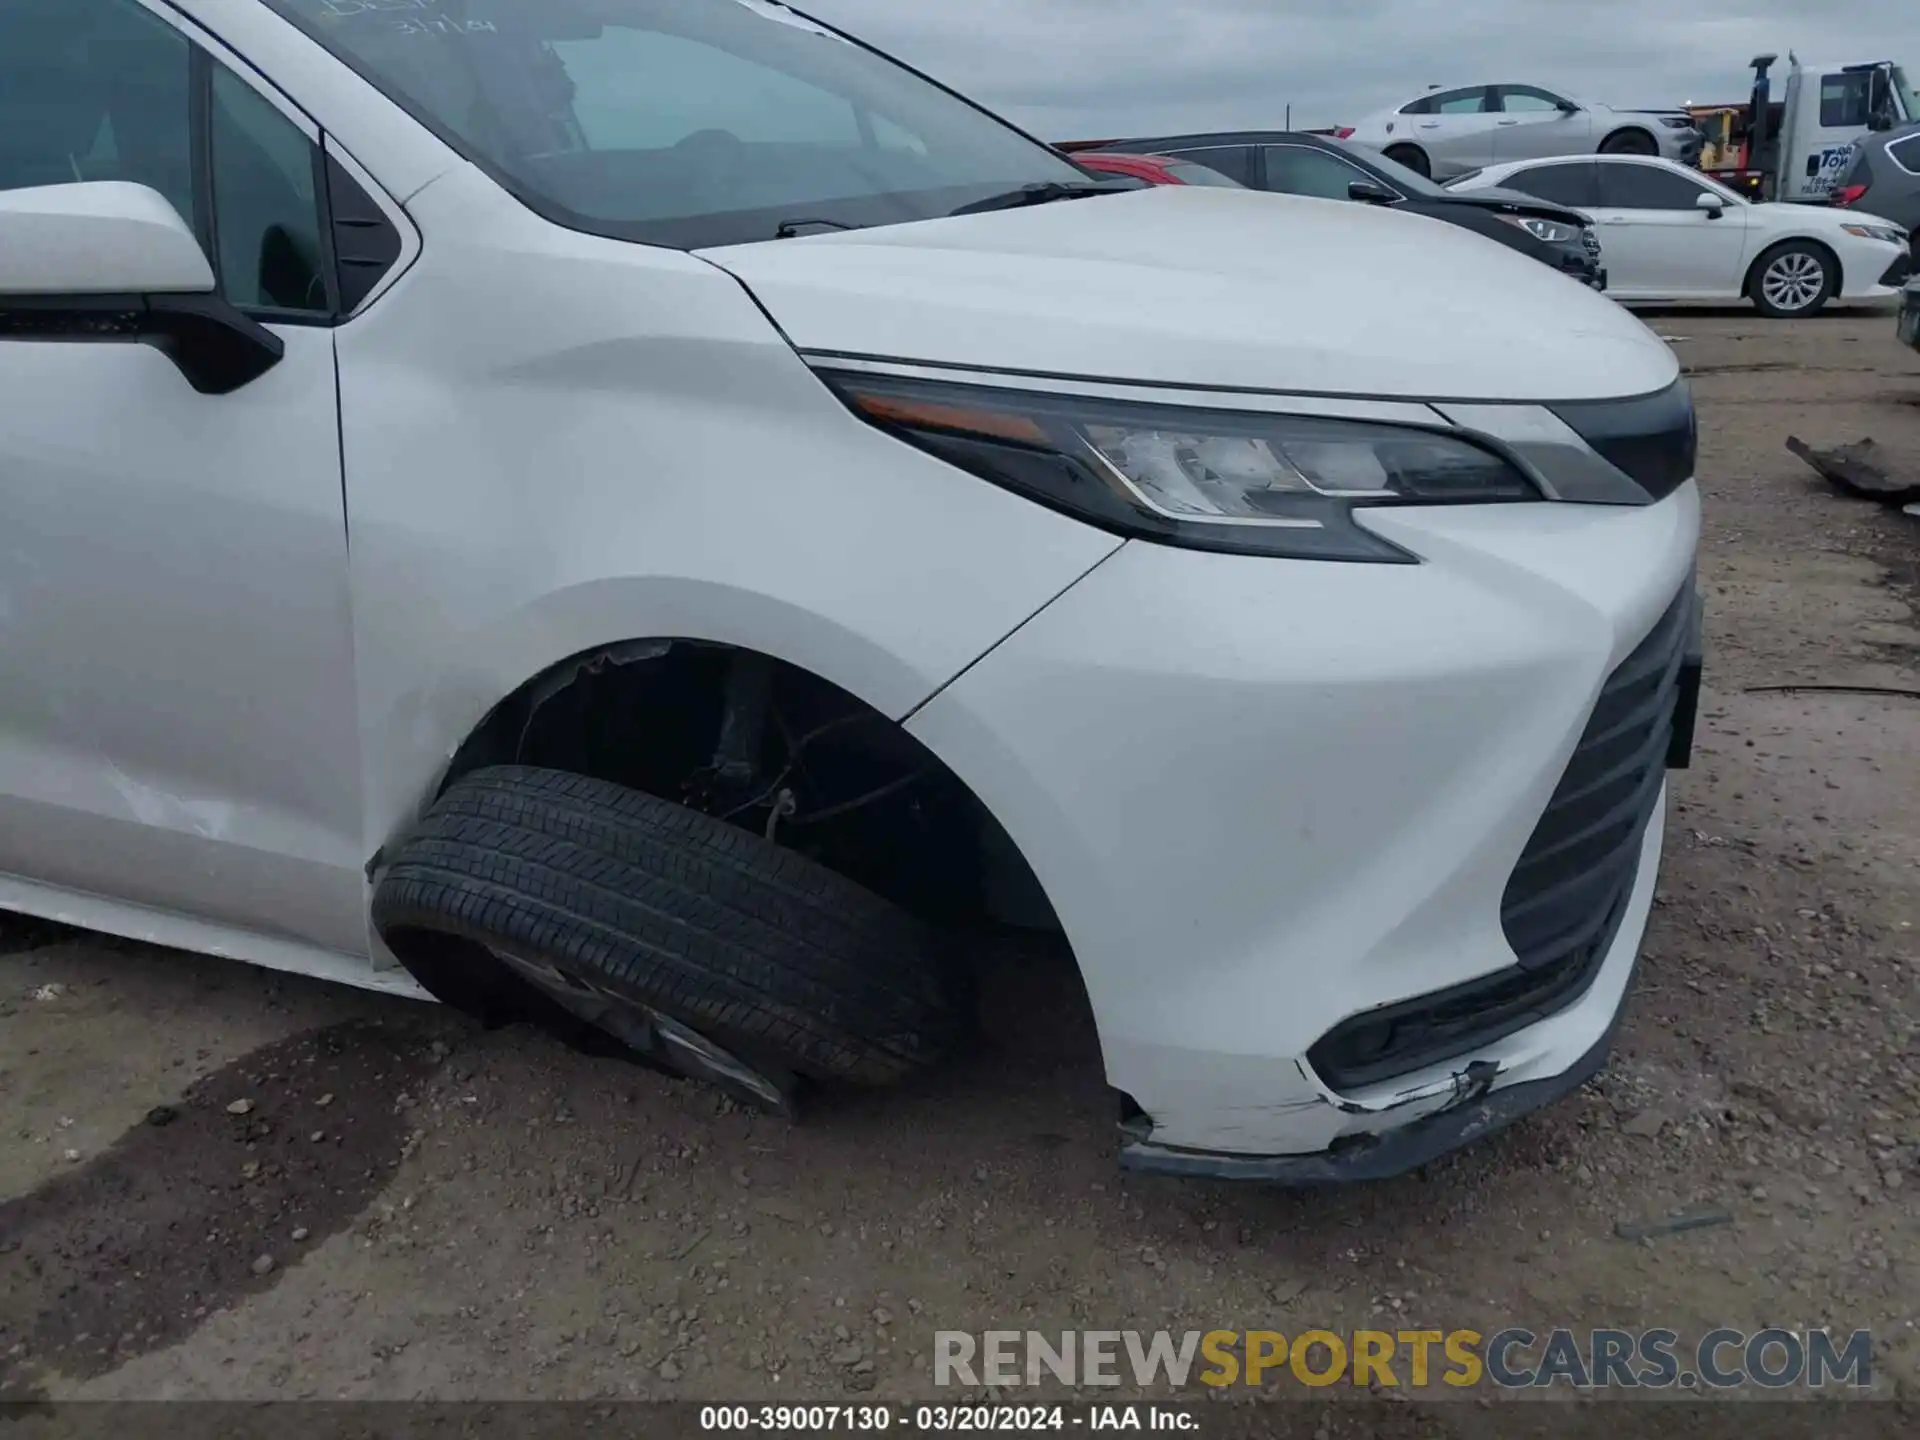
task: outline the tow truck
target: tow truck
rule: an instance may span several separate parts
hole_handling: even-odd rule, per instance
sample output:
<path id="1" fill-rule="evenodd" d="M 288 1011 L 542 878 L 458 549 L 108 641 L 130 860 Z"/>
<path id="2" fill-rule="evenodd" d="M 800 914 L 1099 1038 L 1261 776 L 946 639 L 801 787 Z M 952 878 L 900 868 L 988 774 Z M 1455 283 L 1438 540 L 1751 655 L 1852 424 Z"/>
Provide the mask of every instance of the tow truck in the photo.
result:
<path id="1" fill-rule="evenodd" d="M 1920 103 L 1900 64 L 1886 60 L 1856 63 L 1803 63 L 1790 51 L 1783 78 L 1772 74 L 1778 55 L 1759 55 L 1750 62 L 1755 81 L 1746 103 L 1685 106 L 1706 139 L 1700 161 L 1702 171 L 1753 200 L 1823 203 L 1850 163 L 1854 141 L 1867 133 L 1890 129 L 1920 118 Z M 1780 101 L 1771 98 L 1776 77 L 1785 80 Z"/>

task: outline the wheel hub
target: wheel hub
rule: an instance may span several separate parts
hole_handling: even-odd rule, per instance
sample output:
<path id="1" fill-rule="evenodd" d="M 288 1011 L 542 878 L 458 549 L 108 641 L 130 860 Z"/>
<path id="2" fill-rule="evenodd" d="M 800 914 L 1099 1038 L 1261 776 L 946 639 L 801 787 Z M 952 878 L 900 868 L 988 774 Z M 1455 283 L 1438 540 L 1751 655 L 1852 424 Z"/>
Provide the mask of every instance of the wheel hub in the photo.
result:
<path id="1" fill-rule="evenodd" d="M 1762 289 L 1768 301 L 1779 309 L 1789 311 L 1807 308 L 1818 296 L 1825 282 L 1824 269 L 1813 256 L 1797 252 L 1777 257 L 1768 267 L 1762 278 Z"/>
<path id="2" fill-rule="evenodd" d="M 489 945 L 488 950 L 507 967 L 582 1020 L 606 1032 L 633 1051 L 685 1077 L 712 1084 L 747 1106 L 794 1119 L 796 1078 L 789 1072 L 748 1062 L 686 1024 L 626 996 L 620 995 L 544 960 L 535 960 Z"/>

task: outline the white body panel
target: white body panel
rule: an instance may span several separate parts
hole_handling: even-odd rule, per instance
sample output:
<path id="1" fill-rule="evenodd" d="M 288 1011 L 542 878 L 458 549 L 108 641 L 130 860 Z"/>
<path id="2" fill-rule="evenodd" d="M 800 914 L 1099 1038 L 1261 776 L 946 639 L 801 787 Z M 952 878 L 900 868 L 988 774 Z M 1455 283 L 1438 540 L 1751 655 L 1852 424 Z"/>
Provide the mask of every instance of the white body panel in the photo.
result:
<path id="1" fill-rule="evenodd" d="M 1456 226 L 1379 207 L 1229 189 L 1164 187 L 1083 202 L 704 252 L 746 282 L 799 349 L 1030 373 L 1108 378 L 1155 384 L 1389 396 L 1558 400 L 1655 390 L 1673 379 L 1672 352 L 1638 320 L 1526 256 Z M 1473 332 L 1472 346 L 1408 344 L 1414 314 L 1433 334 Z M 1535 317 L 1548 306 L 1557 318 L 1546 328 Z"/>
<path id="2" fill-rule="evenodd" d="M 1596 517 L 1578 507 L 1502 507 L 1498 514 L 1435 510 L 1374 517 L 1370 526 L 1432 558 L 1384 577 L 1362 566 L 1303 567 L 1129 545 L 914 717 L 910 727 L 970 781 L 1032 858 L 1079 954 L 1100 960 L 1083 968 L 1112 1080 L 1156 1118 L 1156 1142 L 1198 1149 L 1315 1151 L 1344 1135 L 1410 1119 L 1342 1113 L 1296 1059 L 1342 1016 L 1485 974 L 1513 960 L 1500 928 L 1500 893 L 1578 736 L 1600 684 L 1684 583 L 1698 535 L 1698 500 L 1690 485 L 1668 505 Z M 1610 975 L 1547 1050 L 1564 1069 L 1610 1021 L 1644 914 L 1645 894 Z M 1390 1109 L 1417 1080 L 1374 1099 Z M 1228 1094 L 1265 1097 L 1252 1106 L 1222 1104 Z"/>
<path id="3" fill-rule="evenodd" d="M 542 222 L 466 166 L 428 187 L 410 207 L 428 242 L 416 270 L 340 337 L 361 725 L 366 738 L 367 854 L 411 816 L 429 779 L 492 706 L 531 676 L 566 657 L 637 636 L 701 639 L 760 649 L 834 682 L 889 715 L 902 717 L 1114 549 L 1118 542 L 910 450 L 858 421 L 827 392 L 734 279 L 691 256 L 580 235 Z"/>
<path id="4" fill-rule="evenodd" d="M 5 224 L 9 243 L 0 249 L 0 294 L 194 293 L 212 291 L 215 282 L 212 269 L 193 234 L 167 199 L 147 187 L 117 182 L 96 182 L 0 192 L 0 221 Z"/>
<path id="5" fill-rule="evenodd" d="M 0 342 L 0 393 L 8 397 L 0 427 L 0 550 L 5 563 L 0 606 L 0 871 L 342 950 L 363 949 L 358 725 L 340 704 L 355 691 L 331 330 L 283 326 L 286 357 L 257 381 L 228 396 L 196 394 L 167 359 L 148 345 Z"/>

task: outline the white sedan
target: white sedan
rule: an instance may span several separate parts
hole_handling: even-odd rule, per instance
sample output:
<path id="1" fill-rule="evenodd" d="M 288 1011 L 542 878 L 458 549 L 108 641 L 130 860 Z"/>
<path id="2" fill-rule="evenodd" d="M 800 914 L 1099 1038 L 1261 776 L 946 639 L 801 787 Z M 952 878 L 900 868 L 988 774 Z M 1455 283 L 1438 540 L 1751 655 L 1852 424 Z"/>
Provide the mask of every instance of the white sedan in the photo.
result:
<path id="1" fill-rule="evenodd" d="M 1663 159 L 1633 156 L 1566 156 L 1486 167 L 1447 182 L 1450 189 L 1466 191 L 1498 187 L 1527 194 L 1590 214 L 1600 239 L 1609 295 L 1620 301 L 1751 300 L 1762 313 L 1775 318 L 1814 315 L 1830 301 L 1857 301 L 1895 296 L 1911 271 L 1907 236 L 1891 224 L 1850 211 L 1806 204 L 1751 203 L 1697 172 Z"/>

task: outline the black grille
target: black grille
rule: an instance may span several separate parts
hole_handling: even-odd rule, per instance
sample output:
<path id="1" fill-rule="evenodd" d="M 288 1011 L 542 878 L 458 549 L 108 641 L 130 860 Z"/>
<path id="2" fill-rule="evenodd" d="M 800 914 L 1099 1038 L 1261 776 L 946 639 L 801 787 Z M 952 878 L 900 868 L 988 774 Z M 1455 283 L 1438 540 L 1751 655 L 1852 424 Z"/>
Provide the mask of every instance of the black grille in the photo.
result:
<path id="1" fill-rule="evenodd" d="M 1369 1085 L 1471 1052 L 1561 1010 L 1585 993 L 1615 937 L 1634 888 L 1643 838 L 1666 772 L 1692 634 L 1694 591 L 1691 584 L 1603 686 L 1585 731 L 1514 870 L 1502 899 L 1502 927 L 1519 963 L 1493 975 L 1354 1017 L 1329 1032 L 1309 1052 L 1309 1061 L 1327 1085 L 1339 1091 Z"/>
<path id="2" fill-rule="evenodd" d="M 1902 253 L 1888 268 L 1880 278 L 1879 285 L 1893 287 L 1903 287 L 1912 272 L 1912 262 L 1910 254 Z"/>

